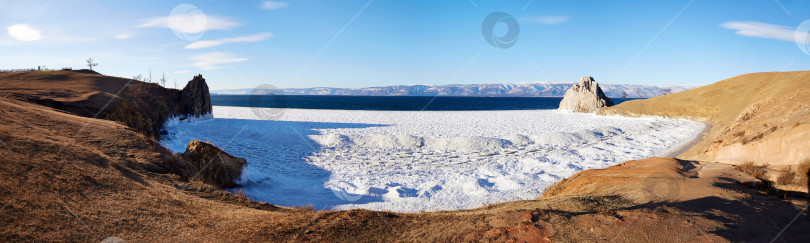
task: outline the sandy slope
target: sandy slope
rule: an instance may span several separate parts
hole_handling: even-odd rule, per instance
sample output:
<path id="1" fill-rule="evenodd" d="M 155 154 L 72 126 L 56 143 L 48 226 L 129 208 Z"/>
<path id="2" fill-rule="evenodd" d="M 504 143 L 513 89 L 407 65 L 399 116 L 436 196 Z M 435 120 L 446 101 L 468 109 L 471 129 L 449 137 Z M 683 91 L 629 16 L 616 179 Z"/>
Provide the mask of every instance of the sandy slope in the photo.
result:
<path id="1" fill-rule="evenodd" d="M 637 116 L 649 115 L 687 118 L 712 122 L 714 126 L 705 139 L 682 155 L 683 158 L 719 161 L 735 163 L 750 161 L 762 164 L 782 165 L 797 164 L 804 158 L 810 157 L 810 79 L 810 70 L 797 72 L 777 72 L 745 74 L 695 89 L 650 99 L 629 101 L 613 107 L 603 109 L 598 113 Z"/>
<path id="2" fill-rule="evenodd" d="M 663 158 L 632 161 L 605 169 L 585 171 L 555 187 L 552 193 L 542 198 L 497 204 L 470 210 L 410 214 L 361 210 L 339 211 L 313 211 L 305 209 L 283 208 L 251 202 L 242 197 L 214 189 L 189 175 L 187 166 L 152 139 L 119 123 L 82 117 L 32 103 L 10 91 L 0 95 L 0 241 L 97 241 L 114 235 L 132 241 L 354 241 L 518 241 L 522 242 L 563 241 L 646 241 L 650 242 L 695 241 L 768 241 L 777 236 L 789 242 L 808 242 L 810 223 L 801 203 L 786 202 L 745 187 L 739 181 L 750 181 L 750 177 L 732 173 L 727 167 Z M 678 190 L 657 188 L 663 185 L 677 185 Z M 47 90 L 47 86 L 39 86 L 32 89 Z M 0 79 L 1 88 L 6 80 Z"/>

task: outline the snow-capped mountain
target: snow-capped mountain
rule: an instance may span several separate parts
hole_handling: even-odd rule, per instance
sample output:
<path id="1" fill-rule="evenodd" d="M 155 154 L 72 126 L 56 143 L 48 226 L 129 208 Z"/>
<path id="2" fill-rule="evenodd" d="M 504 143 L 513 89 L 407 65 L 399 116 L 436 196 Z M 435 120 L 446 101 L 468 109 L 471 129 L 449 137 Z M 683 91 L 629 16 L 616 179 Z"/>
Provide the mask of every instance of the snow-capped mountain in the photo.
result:
<path id="1" fill-rule="evenodd" d="M 501 97 L 561 97 L 575 83 L 553 82 L 538 82 L 536 83 L 508 83 L 474 84 L 428 85 L 402 85 L 360 88 L 355 89 L 322 87 L 310 88 L 296 88 L 272 90 L 254 89 L 214 90 L 210 92 L 215 95 L 239 95 L 264 94 L 268 92 L 281 93 L 288 95 L 343 95 L 366 96 L 474 96 Z M 674 93 L 698 87 L 700 85 L 684 85 L 662 86 L 617 84 L 599 84 L 602 89 L 608 97 L 622 97 L 624 92 L 628 98 L 648 98 L 663 95 L 666 89 L 672 89 L 668 92 Z"/>

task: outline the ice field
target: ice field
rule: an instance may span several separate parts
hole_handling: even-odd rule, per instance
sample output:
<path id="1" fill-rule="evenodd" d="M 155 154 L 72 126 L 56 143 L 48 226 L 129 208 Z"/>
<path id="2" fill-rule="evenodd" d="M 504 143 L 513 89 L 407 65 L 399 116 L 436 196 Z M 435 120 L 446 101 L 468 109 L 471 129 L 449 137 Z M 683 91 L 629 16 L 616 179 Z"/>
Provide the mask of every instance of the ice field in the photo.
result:
<path id="1" fill-rule="evenodd" d="M 312 206 L 317 209 L 341 209 L 362 208 L 403 212 L 433 211 L 472 208 L 491 203 L 537 198 L 549 186 L 582 170 L 606 167 L 630 160 L 662 155 L 692 140 L 704 127 L 703 123 L 673 119 L 612 117 L 544 110 L 480 111 L 387 111 L 282 109 L 214 106 L 213 118 L 207 120 L 167 122 L 167 132 L 162 144 L 176 152 L 182 152 L 190 140 L 209 141 L 233 155 L 247 159 L 248 165 L 243 174 L 242 189 L 251 199 L 284 206 Z"/>

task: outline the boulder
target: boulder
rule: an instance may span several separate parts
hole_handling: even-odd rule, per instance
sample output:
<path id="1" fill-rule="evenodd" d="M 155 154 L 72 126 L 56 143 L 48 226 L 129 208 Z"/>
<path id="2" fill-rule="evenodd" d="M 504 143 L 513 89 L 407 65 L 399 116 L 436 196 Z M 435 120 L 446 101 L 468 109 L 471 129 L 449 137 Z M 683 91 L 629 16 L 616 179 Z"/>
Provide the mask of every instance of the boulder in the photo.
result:
<path id="1" fill-rule="evenodd" d="M 207 142 L 203 142 L 198 140 L 193 140 L 188 144 L 185 152 L 181 156 L 190 162 L 197 172 L 197 178 L 201 179 L 207 184 L 213 185 L 218 188 L 230 188 L 238 186 L 237 181 L 241 176 L 243 168 L 248 164 L 245 159 L 232 156 L 226 153 L 219 148 Z"/>
<path id="2" fill-rule="evenodd" d="M 212 113 L 212 105 L 208 87 L 204 78 L 200 75 L 196 75 L 181 91 L 181 100 L 180 104 L 182 105 L 180 114 L 184 114 L 187 116 L 199 117 Z"/>
<path id="3" fill-rule="evenodd" d="M 592 113 L 597 111 L 599 108 L 613 105 L 613 103 L 604 93 L 593 78 L 589 76 L 581 78 L 580 82 L 571 87 L 564 95 L 564 97 L 559 106 L 559 110 L 568 110 L 578 112 Z"/>

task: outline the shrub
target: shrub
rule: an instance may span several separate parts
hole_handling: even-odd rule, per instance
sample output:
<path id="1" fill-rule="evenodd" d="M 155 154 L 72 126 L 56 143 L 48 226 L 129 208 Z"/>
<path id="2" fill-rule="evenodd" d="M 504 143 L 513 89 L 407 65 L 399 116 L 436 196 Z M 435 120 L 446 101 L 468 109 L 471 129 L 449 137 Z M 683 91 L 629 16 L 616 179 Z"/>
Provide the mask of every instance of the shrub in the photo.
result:
<path id="1" fill-rule="evenodd" d="M 791 165 L 785 169 L 781 169 L 781 173 L 777 178 L 777 184 L 783 185 L 787 185 L 794 184 L 794 180 L 796 179 L 796 173 L 793 169 Z"/>
<path id="2" fill-rule="evenodd" d="M 243 188 L 240 188 L 236 190 L 233 193 L 234 195 L 245 198 L 248 198 L 248 196 L 246 192 L 241 189 Z"/>
<path id="3" fill-rule="evenodd" d="M 797 171 L 799 179 L 798 183 L 801 185 L 806 185 L 808 184 L 808 180 L 810 180 L 808 173 L 810 173 L 810 158 L 805 158 L 798 166 L 796 171 Z"/>
<path id="4" fill-rule="evenodd" d="M 753 163 L 755 162 L 749 161 L 738 166 L 738 169 L 743 172 L 747 173 L 759 179 L 764 179 L 764 176 L 765 172 L 762 166 L 758 166 Z"/>

